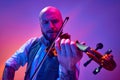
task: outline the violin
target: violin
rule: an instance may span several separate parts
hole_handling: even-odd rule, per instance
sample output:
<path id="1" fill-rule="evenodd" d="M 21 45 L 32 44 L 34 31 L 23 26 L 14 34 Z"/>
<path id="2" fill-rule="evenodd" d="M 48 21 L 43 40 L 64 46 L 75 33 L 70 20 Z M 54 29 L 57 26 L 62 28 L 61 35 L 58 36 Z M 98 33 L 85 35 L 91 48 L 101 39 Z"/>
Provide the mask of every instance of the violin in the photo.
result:
<path id="1" fill-rule="evenodd" d="M 104 69 L 111 71 L 115 69 L 116 65 L 115 61 L 114 60 L 112 55 L 111 54 L 112 50 L 110 49 L 103 55 L 96 50 L 103 48 L 101 47 L 103 47 L 102 43 L 97 44 L 97 45 L 96 49 L 94 49 L 86 45 L 80 44 L 79 41 L 76 41 L 77 48 L 83 52 L 87 54 L 87 56 L 91 59 L 87 61 L 84 65 L 85 67 L 92 61 L 94 61 L 101 66 L 97 67 L 99 68 L 97 68 L 92 72 L 95 74 L 99 73 L 102 68 L 106 68 Z M 36 69 L 34 74 L 33 75 L 30 79 L 30 80 L 34 80 L 38 73 L 38 71 L 39 71 L 47 56 L 47 55 L 51 55 L 50 53 L 54 53 L 52 55 L 56 56 L 57 56 L 57 52 L 54 47 L 55 41 L 59 36 L 62 40 L 62 38 L 69 39 L 70 39 L 70 34 L 69 36 L 66 32 L 66 34 L 62 34 L 63 28 L 65 24 L 66 24 L 69 19 L 69 17 L 66 17 L 65 20 L 64 20 L 62 25 L 56 37 L 53 42 L 50 46 L 50 47 L 47 48 L 46 51 L 47 52 L 40 63 Z"/>
<path id="2" fill-rule="evenodd" d="M 87 54 L 87 55 L 90 59 L 86 62 L 84 64 L 85 68 L 88 64 L 90 64 L 91 61 L 95 61 L 98 65 L 101 65 L 93 71 L 93 75 L 94 73 L 95 75 L 100 72 L 101 69 L 104 68 L 107 70 L 111 71 L 115 69 L 116 65 L 116 64 L 113 58 L 113 55 L 111 54 L 112 50 L 110 49 L 107 50 L 103 56 L 100 52 L 96 51 L 99 49 L 102 49 L 103 48 L 103 44 L 102 43 L 98 43 L 96 46 L 96 49 L 94 49 L 86 45 L 80 44 L 79 41 L 76 41 L 77 48 L 83 52 Z M 59 37 L 62 39 L 64 38 L 65 39 L 70 39 L 70 35 L 67 33 L 63 34 Z M 56 56 L 57 56 L 57 52 L 55 48 L 52 48 L 50 52 L 51 53 L 52 53 L 52 55 Z M 51 55 L 51 54 L 48 54 L 50 55 Z"/>

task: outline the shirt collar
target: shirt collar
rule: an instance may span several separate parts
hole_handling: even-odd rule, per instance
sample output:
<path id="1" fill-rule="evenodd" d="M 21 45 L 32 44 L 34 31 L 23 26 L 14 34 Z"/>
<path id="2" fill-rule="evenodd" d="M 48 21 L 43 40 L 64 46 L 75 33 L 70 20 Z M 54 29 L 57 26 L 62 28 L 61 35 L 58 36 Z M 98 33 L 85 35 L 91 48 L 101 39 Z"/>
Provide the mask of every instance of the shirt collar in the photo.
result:
<path id="1" fill-rule="evenodd" d="M 51 41 L 47 40 L 42 34 L 41 41 L 45 46 L 49 46 L 50 44 L 50 42 Z"/>

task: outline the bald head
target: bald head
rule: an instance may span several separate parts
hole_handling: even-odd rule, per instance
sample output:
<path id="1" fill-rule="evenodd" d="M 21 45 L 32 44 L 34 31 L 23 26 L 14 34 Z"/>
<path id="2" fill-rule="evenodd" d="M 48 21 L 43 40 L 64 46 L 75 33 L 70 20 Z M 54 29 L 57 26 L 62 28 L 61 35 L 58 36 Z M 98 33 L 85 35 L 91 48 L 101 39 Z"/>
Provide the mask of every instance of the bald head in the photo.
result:
<path id="1" fill-rule="evenodd" d="M 41 29 L 41 30 L 46 39 L 50 40 L 50 41 L 54 40 L 54 39 L 56 36 L 63 23 L 63 21 L 62 16 L 60 12 L 57 8 L 51 6 L 47 6 L 49 7 L 44 7 L 46 8 L 42 9 L 39 15 L 39 19 L 40 23 L 41 27 L 40 25 Z"/>
<path id="2" fill-rule="evenodd" d="M 45 16 L 53 14 L 57 16 L 60 20 L 62 20 L 62 16 L 59 10 L 55 7 L 51 6 L 46 6 L 48 7 L 43 8 L 40 13 L 39 16 L 39 20 L 40 20 Z"/>

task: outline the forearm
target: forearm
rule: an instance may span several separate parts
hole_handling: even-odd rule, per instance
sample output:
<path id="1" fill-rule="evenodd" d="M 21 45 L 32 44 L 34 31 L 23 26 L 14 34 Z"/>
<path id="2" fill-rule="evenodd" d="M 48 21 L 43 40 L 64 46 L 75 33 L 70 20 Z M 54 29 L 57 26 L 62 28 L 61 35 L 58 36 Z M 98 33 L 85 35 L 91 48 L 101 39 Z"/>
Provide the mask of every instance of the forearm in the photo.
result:
<path id="1" fill-rule="evenodd" d="M 14 80 L 15 70 L 15 69 L 9 66 L 5 66 L 2 78 L 2 80 Z"/>

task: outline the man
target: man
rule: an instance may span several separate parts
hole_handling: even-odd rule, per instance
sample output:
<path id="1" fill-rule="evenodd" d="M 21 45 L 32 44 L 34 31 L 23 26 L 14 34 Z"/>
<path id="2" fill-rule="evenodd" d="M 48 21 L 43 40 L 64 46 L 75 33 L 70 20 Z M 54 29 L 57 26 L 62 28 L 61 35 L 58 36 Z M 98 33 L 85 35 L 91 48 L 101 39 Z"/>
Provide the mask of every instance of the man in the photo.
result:
<path id="1" fill-rule="evenodd" d="M 45 57 L 46 49 L 52 44 L 55 39 L 63 23 L 63 20 L 60 12 L 57 8 L 50 6 L 46 7 L 40 12 L 39 18 L 40 24 L 40 25 L 43 36 L 42 36 L 39 38 L 33 38 L 27 41 L 20 49 L 16 51 L 14 55 L 6 61 L 6 63 L 3 75 L 3 80 L 13 80 L 14 78 L 15 71 L 19 69 L 20 66 L 24 66 L 27 62 L 27 68 L 25 76 L 25 80 L 30 80 L 32 79 L 36 69 L 43 59 L 44 55 Z M 58 38 L 55 42 L 55 48 L 57 52 L 57 56 L 53 55 L 55 56 L 48 55 L 45 60 L 37 74 L 33 80 L 78 80 L 79 73 L 79 69 L 77 65 L 77 64 L 80 60 L 82 57 L 82 53 L 81 51 L 77 49 L 75 42 L 70 40 L 71 39 L 64 39 Z"/>

